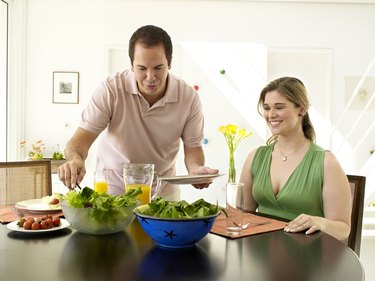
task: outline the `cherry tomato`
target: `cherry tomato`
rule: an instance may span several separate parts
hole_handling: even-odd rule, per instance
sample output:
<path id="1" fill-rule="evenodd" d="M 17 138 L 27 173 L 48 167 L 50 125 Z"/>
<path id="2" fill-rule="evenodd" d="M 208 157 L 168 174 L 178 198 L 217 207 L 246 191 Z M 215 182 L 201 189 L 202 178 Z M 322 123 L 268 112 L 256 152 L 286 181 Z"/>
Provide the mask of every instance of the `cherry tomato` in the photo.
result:
<path id="1" fill-rule="evenodd" d="M 58 217 L 54 217 L 52 221 L 53 222 L 53 226 L 54 226 L 56 227 L 60 225 L 60 218 Z"/>
<path id="2" fill-rule="evenodd" d="M 59 199 L 55 198 L 53 198 L 50 203 L 50 204 L 55 205 L 59 204 Z"/>
<path id="3" fill-rule="evenodd" d="M 45 220 L 46 223 L 48 223 L 48 228 L 52 228 L 53 227 L 53 223 L 51 219 L 47 218 L 49 219 Z"/>
<path id="4" fill-rule="evenodd" d="M 41 229 L 46 229 L 51 228 L 48 226 L 50 226 L 49 222 L 47 220 L 43 220 L 45 221 L 42 221 L 40 225 Z"/>
<path id="5" fill-rule="evenodd" d="M 30 220 L 26 220 L 23 224 L 23 228 L 26 229 L 31 229 L 31 226 L 33 222 Z"/>
<path id="6" fill-rule="evenodd" d="M 26 218 L 23 217 L 19 219 L 18 224 L 19 227 L 23 227 L 24 222 L 26 222 Z"/>
<path id="7" fill-rule="evenodd" d="M 40 224 L 38 222 L 34 222 L 33 224 L 32 222 L 31 229 L 34 230 L 39 230 L 40 228 Z"/>

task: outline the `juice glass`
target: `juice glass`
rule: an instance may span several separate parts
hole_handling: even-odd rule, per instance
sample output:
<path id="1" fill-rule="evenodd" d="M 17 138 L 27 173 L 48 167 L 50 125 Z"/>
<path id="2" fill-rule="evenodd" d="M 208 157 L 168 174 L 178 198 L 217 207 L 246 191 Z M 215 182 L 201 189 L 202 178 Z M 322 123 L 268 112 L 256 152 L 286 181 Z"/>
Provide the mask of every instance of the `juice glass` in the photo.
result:
<path id="1" fill-rule="evenodd" d="M 108 193 L 108 171 L 102 170 L 104 171 L 95 171 L 94 174 L 94 190 L 97 192 L 103 192 Z"/>

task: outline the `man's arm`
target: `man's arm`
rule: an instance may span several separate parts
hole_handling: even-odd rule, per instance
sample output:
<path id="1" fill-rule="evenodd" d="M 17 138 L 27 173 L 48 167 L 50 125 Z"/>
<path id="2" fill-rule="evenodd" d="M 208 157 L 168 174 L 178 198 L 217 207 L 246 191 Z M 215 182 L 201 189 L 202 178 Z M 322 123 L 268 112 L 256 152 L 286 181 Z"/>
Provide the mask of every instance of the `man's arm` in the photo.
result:
<path id="1" fill-rule="evenodd" d="M 201 146 L 197 147 L 190 147 L 184 146 L 185 161 L 185 165 L 188 171 L 189 175 L 204 174 L 216 174 L 220 171 L 218 169 L 214 169 L 207 167 L 203 166 L 205 165 L 205 158 L 203 150 Z M 207 182 L 209 183 L 198 184 L 192 185 L 195 187 L 201 189 L 209 186 L 211 182 Z"/>
<path id="2" fill-rule="evenodd" d="M 190 147 L 184 146 L 184 151 L 185 157 L 184 162 L 185 160 L 185 165 L 187 169 L 189 174 L 196 174 L 200 173 L 195 170 L 200 170 L 199 166 L 200 167 L 204 166 L 205 162 L 205 158 L 203 150 L 201 146 L 199 147 Z"/>
<path id="3" fill-rule="evenodd" d="M 97 135 L 86 130 L 79 127 L 67 144 L 65 150 L 65 155 L 67 162 L 59 167 L 58 170 L 59 179 L 69 188 L 75 188 L 76 184 L 81 182 L 86 172 L 85 165 L 84 161 L 86 160 L 88 153 L 90 147 L 97 137 Z"/>

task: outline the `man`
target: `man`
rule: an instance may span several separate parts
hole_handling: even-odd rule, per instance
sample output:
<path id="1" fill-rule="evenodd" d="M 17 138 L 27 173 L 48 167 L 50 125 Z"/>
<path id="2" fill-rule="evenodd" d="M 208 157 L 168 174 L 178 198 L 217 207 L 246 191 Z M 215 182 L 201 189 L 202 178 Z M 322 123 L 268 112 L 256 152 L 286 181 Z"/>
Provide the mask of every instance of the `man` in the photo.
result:
<path id="1" fill-rule="evenodd" d="M 97 162 L 97 170 L 110 170 L 109 193 L 116 194 L 124 193 L 125 189 L 122 176 L 122 164 L 127 162 L 136 163 L 153 163 L 160 176 L 170 176 L 176 173 L 175 164 L 182 139 L 184 146 L 184 161 L 189 174 L 216 174 L 219 170 L 204 167 L 205 159 L 202 147 L 204 122 L 201 103 L 198 96 L 192 88 L 183 81 L 169 73 L 172 59 L 172 43 L 168 34 L 163 29 L 148 24 L 135 31 L 129 42 L 129 55 L 131 62 L 131 70 L 126 70 L 108 78 L 97 89 L 83 112 L 79 127 L 66 146 L 65 153 L 67 162 L 58 168 L 59 178 L 68 188 L 74 188 L 76 183 L 80 183 L 86 173 L 85 164 L 89 149 L 98 136 L 103 132 L 98 149 Z M 172 185 L 168 185 L 163 188 L 161 195 L 170 200 L 179 200 L 178 191 Z M 206 188 L 210 183 L 195 184 L 195 188 Z"/>

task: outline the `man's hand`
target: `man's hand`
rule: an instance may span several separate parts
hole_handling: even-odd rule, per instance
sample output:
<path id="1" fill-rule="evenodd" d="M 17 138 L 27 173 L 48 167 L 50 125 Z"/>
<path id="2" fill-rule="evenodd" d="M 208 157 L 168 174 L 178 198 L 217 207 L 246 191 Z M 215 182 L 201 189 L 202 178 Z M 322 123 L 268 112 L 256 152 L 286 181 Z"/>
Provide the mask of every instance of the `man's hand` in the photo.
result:
<path id="1" fill-rule="evenodd" d="M 214 169 L 207 167 L 201 166 L 197 166 L 190 170 L 189 175 L 209 174 L 218 174 L 219 170 L 218 169 Z M 213 181 L 214 180 L 210 179 L 205 183 L 193 184 L 193 186 L 198 189 L 203 189 L 209 187 L 209 186 Z"/>
<path id="2" fill-rule="evenodd" d="M 59 178 L 64 184 L 66 186 L 70 189 L 74 189 L 77 183 L 79 184 L 82 180 L 86 172 L 86 170 L 83 161 L 73 160 L 71 160 L 58 167 L 57 171 Z"/>
<path id="3" fill-rule="evenodd" d="M 73 136 L 69 141 L 66 146 L 65 150 L 65 154 L 67 162 L 59 167 L 57 171 L 60 180 L 70 189 L 75 189 L 77 182 L 79 185 L 83 178 L 86 173 L 85 164 L 85 160 L 87 157 L 88 152 L 93 142 L 94 142 L 98 135 L 81 128 L 78 128 Z"/>

